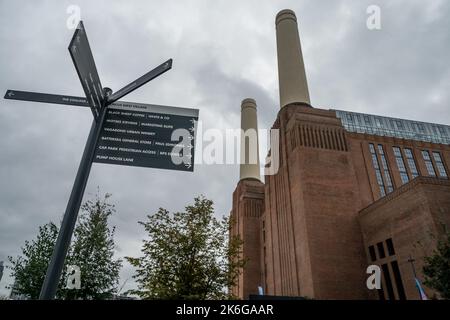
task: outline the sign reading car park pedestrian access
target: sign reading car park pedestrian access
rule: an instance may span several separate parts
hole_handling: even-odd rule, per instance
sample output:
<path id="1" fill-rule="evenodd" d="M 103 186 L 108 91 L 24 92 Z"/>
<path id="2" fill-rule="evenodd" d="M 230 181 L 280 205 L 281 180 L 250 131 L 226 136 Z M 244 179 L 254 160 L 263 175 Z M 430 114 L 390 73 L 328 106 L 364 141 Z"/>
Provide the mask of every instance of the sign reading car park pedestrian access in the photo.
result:
<path id="1" fill-rule="evenodd" d="M 102 87 L 83 23 L 80 21 L 68 48 L 86 97 L 69 96 L 13 90 L 6 90 L 5 99 L 90 107 L 94 118 L 69 199 L 57 239 L 40 294 L 40 299 L 54 299 L 75 225 L 83 196 L 93 162 L 121 165 L 188 171 L 194 171 L 194 156 L 196 125 L 198 118 L 198 110 L 129 102 L 120 102 L 121 98 L 173 68 L 171 58 L 114 93 L 111 89 Z"/>

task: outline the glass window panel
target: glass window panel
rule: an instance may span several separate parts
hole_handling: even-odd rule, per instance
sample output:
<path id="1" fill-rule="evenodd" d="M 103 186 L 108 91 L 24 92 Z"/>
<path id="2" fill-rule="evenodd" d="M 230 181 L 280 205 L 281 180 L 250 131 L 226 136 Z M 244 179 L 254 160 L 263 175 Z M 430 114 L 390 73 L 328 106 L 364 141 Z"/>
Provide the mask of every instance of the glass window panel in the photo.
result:
<path id="1" fill-rule="evenodd" d="M 398 129 L 400 130 L 404 130 L 404 128 L 403 123 L 399 120 L 397 120 L 396 123 Z"/>
<path id="2" fill-rule="evenodd" d="M 397 166 L 401 177 L 402 183 L 403 184 L 409 182 L 409 177 L 407 173 L 405 165 L 401 151 L 399 147 L 393 147 L 394 154 L 396 159 Z"/>
<path id="3" fill-rule="evenodd" d="M 381 122 L 379 118 L 375 118 L 376 123 L 377 127 L 382 127 L 382 126 Z"/>
<path id="4" fill-rule="evenodd" d="M 411 149 L 405 148 L 404 150 L 407 160 L 408 165 L 411 173 L 412 178 L 414 178 L 418 176 L 419 175 L 418 172 L 416 164 L 414 159 L 412 150 Z"/>
<path id="5" fill-rule="evenodd" d="M 423 150 L 422 153 L 425 163 L 429 176 L 436 176 L 436 174 L 431 160 L 429 152 L 425 150 Z"/>
<path id="6" fill-rule="evenodd" d="M 402 172 L 400 173 L 402 182 L 404 184 L 408 182 L 409 182 L 409 178 L 407 174 L 404 172 Z"/>
<path id="7" fill-rule="evenodd" d="M 347 114 L 347 119 L 349 122 L 353 122 L 353 116 L 351 114 Z"/>
<path id="8" fill-rule="evenodd" d="M 369 149 L 371 153 L 372 159 L 372 163 L 375 170 L 376 177 L 378 185 L 379 185 L 381 197 L 383 197 L 386 195 L 386 191 L 383 180 L 379 164 L 374 145 L 371 142 L 369 145 Z"/>
<path id="9" fill-rule="evenodd" d="M 440 176 L 446 178 L 448 177 L 444 166 L 439 152 L 433 152 L 433 156 L 435 160 L 437 169 Z"/>
<path id="10" fill-rule="evenodd" d="M 427 170 L 430 176 L 436 176 L 433 165 L 432 164 L 432 163 L 427 161 L 426 164 Z"/>

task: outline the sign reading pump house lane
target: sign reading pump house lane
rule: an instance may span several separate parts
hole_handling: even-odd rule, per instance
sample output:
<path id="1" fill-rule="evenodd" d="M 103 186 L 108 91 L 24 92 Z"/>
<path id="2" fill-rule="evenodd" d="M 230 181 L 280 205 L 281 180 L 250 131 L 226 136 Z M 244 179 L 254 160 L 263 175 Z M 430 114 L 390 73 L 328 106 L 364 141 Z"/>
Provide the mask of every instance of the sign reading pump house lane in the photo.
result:
<path id="1" fill-rule="evenodd" d="M 189 171 L 193 171 L 194 166 L 195 128 L 198 117 L 198 110 L 146 104 L 123 102 L 116 102 L 108 107 L 95 151 L 94 162 L 166 169 Z"/>

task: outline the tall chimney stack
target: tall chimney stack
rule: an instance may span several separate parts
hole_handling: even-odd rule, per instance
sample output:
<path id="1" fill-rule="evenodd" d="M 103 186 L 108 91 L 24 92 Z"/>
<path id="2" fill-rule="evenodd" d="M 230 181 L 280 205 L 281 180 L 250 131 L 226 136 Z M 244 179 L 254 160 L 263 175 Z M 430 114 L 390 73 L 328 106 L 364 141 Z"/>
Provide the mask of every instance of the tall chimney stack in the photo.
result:
<path id="1" fill-rule="evenodd" d="M 276 17 L 276 31 L 277 45 L 278 67 L 279 82 L 280 102 L 280 108 L 292 103 L 303 103 L 310 105 L 310 100 L 305 70 L 296 18 L 295 13 L 291 10 L 286 9 L 279 12 Z"/>
<path id="2" fill-rule="evenodd" d="M 241 107 L 241 143 L 240 180 L 245 179 L 256 179 L 260 181 L 259 144 L 258 140 L 256 100 L 249 98 L 242 100 Z"/>

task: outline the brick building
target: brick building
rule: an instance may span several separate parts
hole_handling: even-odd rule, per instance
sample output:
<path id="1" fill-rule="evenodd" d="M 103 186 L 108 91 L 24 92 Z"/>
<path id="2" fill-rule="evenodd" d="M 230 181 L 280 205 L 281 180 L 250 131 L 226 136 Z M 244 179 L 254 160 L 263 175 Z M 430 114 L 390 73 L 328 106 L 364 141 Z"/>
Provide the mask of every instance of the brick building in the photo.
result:
<path id="1" fill-rule="evenodd" d="M 276 174 L 265 176 L 262 183 L 257 169 L 259 162 L 251 164 L 244 162 L 241 166 L 240 180 L 233 194 L 232 218 L 234 222 L 230 234 L 239 236 L 244 240 L 243 255 L 249 261 L 232 292 L 245 300 L 251 294 L 258 294 L 258 287 L 262 287 L 266 295 L 303 296 L 318 299 L 419 299 L 412 268 L 412 259 L 419 280 L 423 281 L 422 269 L 424 256 L 429 255 L 436 246 L 436 241 L 444 232 L 444 226 L 450 226 L 450 126 L 343 111 L 322 109 L 311 107 L 295 14 L 289 10 L 283 10 L 276 17 L 278 67 L 280 92 L 280 110 L 272 128 L 279 129 L 279 168 Z M 242 129 L 256 128 L 256 101 L 247 98 L 242 104 Z M 377 264 L 382 270 L 382 290 L 368 290 L 366 267 Z M 252 152 L 246 143 L 241 144 L 241 152 L 247 157 Z M 423 286 L 429 298 L 436 294 L 432 290 Z"/>

